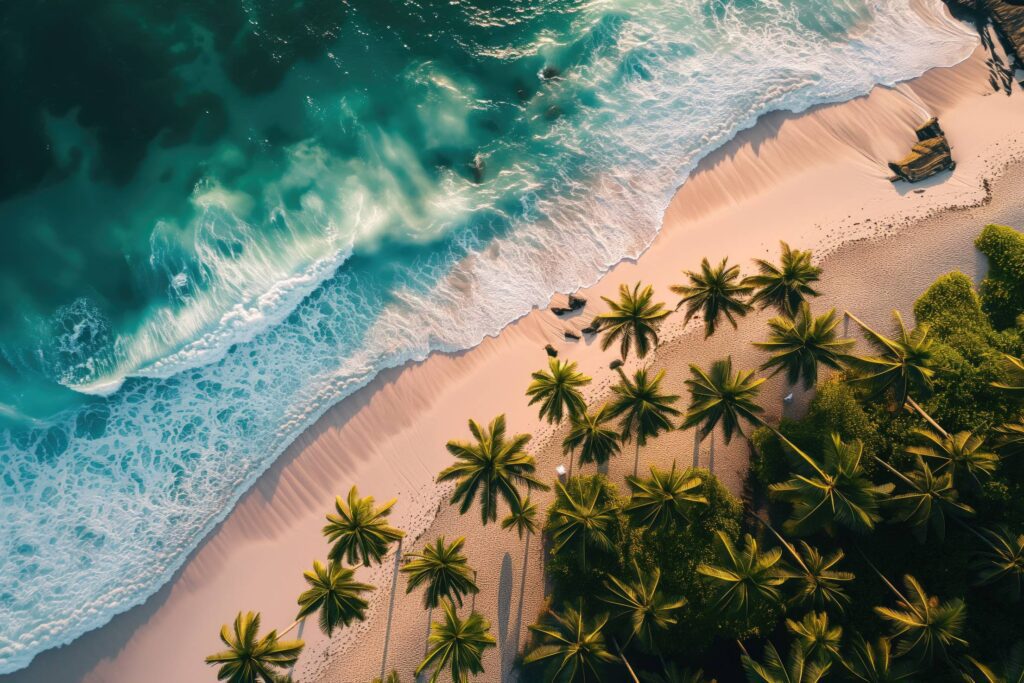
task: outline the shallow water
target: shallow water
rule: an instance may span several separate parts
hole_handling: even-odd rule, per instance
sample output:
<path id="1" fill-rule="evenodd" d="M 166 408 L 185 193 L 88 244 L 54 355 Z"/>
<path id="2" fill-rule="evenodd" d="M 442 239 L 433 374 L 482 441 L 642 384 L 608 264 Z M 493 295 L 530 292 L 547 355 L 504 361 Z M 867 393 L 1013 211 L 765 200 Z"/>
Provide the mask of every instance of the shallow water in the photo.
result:
<path id="1" fill-rule="evenodd" d="M 197 0 L 123 3 L 112 0 L 40 0 L 0 5 L 0 126 L 17 133 L 0 161 L 0 415 L 0 673 L 20 668 L 42 649 L 66 642 L 155 592 L 208 530 L 305 425 L 381 370 L 438 350 L 466 349 L 559 291 L 571 291 L 650 243 L 673 191 L 702 156 L 768 111 L 842 100 L 966 57 L 974 45 L 971 30 L 941 18 L 938 2 L 902 0 L 571 1 Z"/>

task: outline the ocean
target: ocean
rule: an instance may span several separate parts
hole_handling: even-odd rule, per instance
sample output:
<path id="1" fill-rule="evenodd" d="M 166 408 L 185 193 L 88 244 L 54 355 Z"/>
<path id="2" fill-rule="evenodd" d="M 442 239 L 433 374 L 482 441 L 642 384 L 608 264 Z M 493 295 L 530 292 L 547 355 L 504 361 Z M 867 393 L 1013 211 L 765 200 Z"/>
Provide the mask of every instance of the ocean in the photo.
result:
<path id="1" fill-rule="evenodd" d="M 702 157 L 768 112 L 843 100 L 966 58 L 976 42 L 971 29 L 948 18 L 938 0 L 135 0 L 25 0 L 0 4 L 0 241 L 0 674 L 24 667 L 43 649 L 66 643 L 155 593 L 240 496 L 306 426 L 380 372 L 436 351 L 465 350 L 553 296 L 593 282 L 616 261 L 638 255 L 653 239 L 672 194 Z"/>

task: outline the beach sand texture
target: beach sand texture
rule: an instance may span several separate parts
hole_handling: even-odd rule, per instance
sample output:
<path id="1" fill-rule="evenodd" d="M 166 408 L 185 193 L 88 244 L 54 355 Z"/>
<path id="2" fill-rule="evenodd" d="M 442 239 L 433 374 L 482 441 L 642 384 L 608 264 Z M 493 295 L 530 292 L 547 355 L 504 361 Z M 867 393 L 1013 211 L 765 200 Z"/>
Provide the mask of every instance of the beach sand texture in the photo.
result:
<path id="1" fill-rule="evenodd" d="M 172 581 L 146 602 L 68 646 L 41 654 L 28 669 L 0 679 L 4 683 L 31 681 L 146 682 L 214 681 L 215 673 L 201 659 L 218 648 L 217 630 L 240 610 L 260 610 L 265 628 L 284 628 L 293 621 L 304 571 L 329 548 L 319 531 L 336 495 L 344 495 L 352 484 L 381 501 L 397 497 L 392 523 L 408 531 L 401 551 L 415 550 L 438 536 L 463 537 L 482 592 L 472 601 L 490 622 L 499 646 L 486 654 L 484 681 L 512 680 L 512 665 L 544 600 L 542 539 L 524 540 L 495 526 L 481 527 L 477 509 L 462 517 L 446 504 L 447 488 L 434 485 L 433 476 L 450 462 L 444 442 L 468 436 L 467 418 L 485 422 L 505 412 L 512 433 L 529 432 L 541 477 L 553 478 L 564 430 L 542 425 L 524 395 L 530 372 L 544 367 L 548 342 L 595 379 L 585 393 L 589 402 L 603 402 L 617 375 L 607 367 L 618 351 L 602 351 L 596 339 L 565 341 L 564 330 L 579 332 L 623 283 L 653 283 L 658 299 L 674 306 L 678 298 L 667 290 L 706 256 L 714 262 L 726 256 L 750 272 L 752 258 L 776 258 L 780 238 L 799 248 L 813 248 L 826 269 L 814 310 L 850 310 L 870 324 L 886 327 L 894 307 L 909 315 L 913 299 L 936 277 L 956 268 L 978 279 L 985 265 L 971 244 L 983 225 L 993 222 L 1024 226 L 1024 95 L 992 91 L 985 53 L 980 48 L 968 61 L 843 104 L 822 106 L 800 115 L 773 113 L 703 161 L 666 209 L 662 233 L 636 262 L 622 262 L 580 294 L 590 302 L 582 312 L 560 319 L 547 310 L 535 311 L 473 349 L 384 372 L 373 383 L 329 411 L 288 449 L 190 558 Z M 428 622 L 420 591 L 407 595 L 392 552 L 383 566 L 359 574 L 377 587 L 367 621 L 326 640 L 311 623 L 303 632 L 308 644 L 294 675 L 300 681 L 368 681 L 381 673 L 382 656 L 408 680 L 424 653 Z M 666 320 L 658 353 L 642 362 L 667 371 L 666 388 L 683 396 L 687 367 L 732 355 L 737 367 L 755 368 L 764 358 L 749 342 L 763 338 L 769 313 L 754 314 L 706 341 L 696 322 L 685 327 L 681 313 Z M 713 470 L 734 493 L 742 486 L 748 450 L 741 438 L 726 447 L 719 438 L 706 440 L 695 454 L 694 432 L 677 431 L 659 438 L 640 452 L 640 466 L 698 463 Z M 886 162 L 904 155 L 914 139 L 913 127 L 937 115 L 952 145 L 957 169 L 914 186 L 889 183 Z M 761 392 L 770 420 L 778 417 L 789 388 L 775 378 Z M 633 447 L 628 445 L 608 473 L 618 485 L 633 470 Z M 808 398 L 802 394 L 787 411 L 798 411 Z M 552 493 L 534 495 L 545 510 Z M 630 357 L 624 369 L 629 372 L 642 364 Z"/>

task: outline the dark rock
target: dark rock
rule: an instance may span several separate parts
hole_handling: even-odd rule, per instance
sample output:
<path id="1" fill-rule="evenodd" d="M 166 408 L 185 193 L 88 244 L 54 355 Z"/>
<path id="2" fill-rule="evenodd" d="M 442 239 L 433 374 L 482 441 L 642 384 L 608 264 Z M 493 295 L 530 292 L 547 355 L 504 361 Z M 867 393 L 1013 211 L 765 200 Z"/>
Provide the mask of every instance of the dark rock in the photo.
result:
<path id="1" fill-rule="evenodd" d="M 470 171 L 472 174 L 473 179 L 476 184 L 483 183 L 486 166 L 485 162 L 482 156 L 478 154 L 469 165 Z"/>
<path id="2" fill-rule="evenodd" d="M 570 295 L 568 298 L 568 306 L 573 312 L 582 308 L 586 305 L 587 301 L 585 298 Z"/>
<path id="3" fill-rule="evenodd" d="M 997 26 L 1004 37 L 1009 42 L 1019 61 L 1024 61 L 1024 5 L 1019 2 L 1012 2 L 1005 0 L 985 0 L 978 3 L 990 12 Z"/>
<path id="4" fill-rule="evenodd" d="M 561 316 L 566 314 L 572 312 L 572 309 L 568 308 L 560 307 L 551 307 L 551 312 L 557 316 Z"/>
<path id="5" fill-rule="evenodd" d="M 623 365 L 623 361 L 620 359 L 615 359 L 609 364 L 609 368 L 613 370 L 619 370 Z"/>
<path id="6" fill-rule="evenodd" d="M 570 330 L 565 330 L 564 335 L 565 339 L 577 341 L 580 340 L 580 337 L 581 336 Z"/>
<path id="7" fill-rule="evenodd" d="M 553 358 L 558 356 L 558 352 L 551 344 L 545 345 L 545 350 L 548 356 Z"/>
<path id="8" fill-rule="evenodd" d="M 889 163 L 889 167 L 895 175 L 894 180 L 905 180 L 909 182 L 916 182 L 932 176 L 944 170 L 953 170 L 955 166 L 948 142 L 936 118 L 932 117 L 916 130 L 919 142 L 912 147 L 910 154 L 899 161 Z"/>
<path id="9" fill-rule="evenodd" d="M 557 78 L 560 76 L 561 72 L 556 66 L 549 66 L 544 67 L 541 73 L 541 77 L 545 80 L 549 80 Z"/>
<path id="10" fill-rule="evenodd" d="M 544 117 L 546 120 L 551 121 L 557 120 L 559 118 L 563 115 L 563 111 L 561 107 L 557 105 L 551 105 L 545 110 Z"/>
<path id="11" fill-rule="evenodd" d="M 600 318 L 594 318 L 589 325 L 581 330 L 584 334 L 596 334 L 600 329 Z"/>

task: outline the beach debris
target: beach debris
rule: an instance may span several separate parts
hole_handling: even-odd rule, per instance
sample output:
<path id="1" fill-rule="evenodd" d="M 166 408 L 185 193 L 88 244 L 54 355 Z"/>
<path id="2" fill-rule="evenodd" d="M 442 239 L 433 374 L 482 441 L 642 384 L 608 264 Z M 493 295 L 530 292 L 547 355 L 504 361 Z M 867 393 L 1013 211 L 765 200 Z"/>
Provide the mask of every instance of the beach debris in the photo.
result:
<path id="1" fill-rule="evenodd" d="M 617 370 L 623 366 L 623 361 L 620 359 L 614 359 L 609 365 L 610 370 Z"/>
<path id="2" fill-rule="evenodd" d="M 579 341 L 581 337 L 580 335 L 571 330 L 564 330 L 564 336 L 566 340 Z"/>
<path id="3" fill-rule="evenodd" d="M 545 350 L 548 356 L 553 358 L 558 356 L 558 352 L 551 344 L 545 345 Z"/>
<path id="4" fill-rule="evenodd" d="M 890 179 L 894 182 L 901 180 L 916 182 L 932 176 L 944 170 L 953 170 L 956 165 L 952 158 L 949 144 L 936 118 L 932 117 L 916 130 L 918 141 L 912 148 L 910 154 L 898 161 L 887 164 L 895 175 Z"/>
<path id="5" fill-rule="evenodd" d="M 587 301 L 586 299 L 569 294 L 567 307 L 550 307 L 551 312 L 557 316 L 562 316 L 581 309 L 586 305 Z"/>
<path id="6" fill-rule="evenodd" d="M 588 335 L 595 334 L 600 330 L 600 318 L 594 318 L 589 325 L 581 329 L 581 332 Z"/>
<path id="7" fill-rule="evenodd" d="M 564 465 L 559 464 L 555 469 L 557 475 L 560 482 L 565 483 L 566 479 L 567 471 Z"/>

